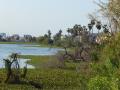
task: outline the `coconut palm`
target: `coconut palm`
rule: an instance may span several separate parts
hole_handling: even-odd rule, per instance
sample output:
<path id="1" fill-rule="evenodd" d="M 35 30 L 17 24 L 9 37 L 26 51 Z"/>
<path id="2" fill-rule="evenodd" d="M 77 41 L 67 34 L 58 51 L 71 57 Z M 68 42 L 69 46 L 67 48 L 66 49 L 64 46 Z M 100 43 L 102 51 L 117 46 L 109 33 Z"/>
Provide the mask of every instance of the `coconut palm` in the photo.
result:
<path id="1" fill-rule="evenodd" d="M 62 34 L 62 30 L 59 30 L 58 34 L 59 32 L 60 36 Z"/>
<path id="2" fill-rule="evenodd" d="M 91 21 L 92 26 L 93 25 L 95 25 L 95 21 L 97 20 L 93 19 Z"/>
<path id="3" fill-rule="evenodd" d="M 104 33 L 109 33 L 109 30 L 107 25 L 103 25 L 103 29 Z"/>
<path id="4" fill-rule="evenodd" d="M 91 20 L 92 30 L 92 34 L 93 32 L 93 28 L 96 23 L 95 21 L 97 20 L 93 19 Z"/>
<path id="5" fill-rule="evenodd" d="M 67 29 L 68 34 L 68 36 L 70 32 L 70 28 Z"/>
<path id="6" fill-rule="evenodd" d="M 51 34 L 52 34 L 50 30 L 48 30 L 48 38 L 51 39 Z"/>
<path id="7" fill-rule="evenodd" d="M 98 11 L 101 11 L 103 15 L 108 21 L 109 23 L 107 24 L 111 27 L 110 28 L 112 35 L 114 31 L 115 33 L 119 28 L 120 30 L 120 1 L 118 0 L 108 0 L 108 3 L 106 3 L 101 0 L 98 1 L 100 2 L 96 4 L 100 7 L 100 10 Z"/>
<path id="8" fill-rule="evenodd" d="M 83 27 L 80 25 L 78 25 L 77 32 L 78 30 L 78 35 L 81 35 L 83 31 Z"/>
<path id="9" fill-rule="evenodd" d="M 91 31 L 93 27 L 93 26 L 90 22 L 88 25 L 89 33 L 89 35 Z"/>
<path id="10" fill-rule="evenodd" d="M 100 21 L 97 21 L 96 26 L 96 27 L 98 30 L 98 36 L 99 34 L 99 33 L 102 27 L 102 25 Z"/>
<path id="11" fill-rule="evenodd" d="M 78 35 L 78 29 L 79 27 L 76 23 L 74 27 L 73 26 L 73 31 L 74 37 Z"/>

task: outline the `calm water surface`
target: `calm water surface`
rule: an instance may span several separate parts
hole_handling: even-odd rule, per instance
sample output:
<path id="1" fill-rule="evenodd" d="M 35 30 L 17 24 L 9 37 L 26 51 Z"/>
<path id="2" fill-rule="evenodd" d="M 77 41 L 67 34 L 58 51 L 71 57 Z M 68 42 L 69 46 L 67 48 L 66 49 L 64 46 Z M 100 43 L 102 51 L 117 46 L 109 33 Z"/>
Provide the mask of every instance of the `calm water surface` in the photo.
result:
<path id="1" fill-rule="evenodd" d="M 3 58 L 9 57 L 8 56 L 12 53 L 19 53 L 21 55 L 53 55 L 57 53 L 60 49 L 54 48 L 50 48 L 38 47 L 38 45 L 31 45 L 17 44 L 0 44 L 0 68 L 4 68 L 4 63 Z M 19 60 L 20 66 L 22 69 L 26 64 L 26 62 L 30 59 L 21 59 L 23 60 Z M 31 65 L 27 65 L 28 68 L 35 68 Z"/>

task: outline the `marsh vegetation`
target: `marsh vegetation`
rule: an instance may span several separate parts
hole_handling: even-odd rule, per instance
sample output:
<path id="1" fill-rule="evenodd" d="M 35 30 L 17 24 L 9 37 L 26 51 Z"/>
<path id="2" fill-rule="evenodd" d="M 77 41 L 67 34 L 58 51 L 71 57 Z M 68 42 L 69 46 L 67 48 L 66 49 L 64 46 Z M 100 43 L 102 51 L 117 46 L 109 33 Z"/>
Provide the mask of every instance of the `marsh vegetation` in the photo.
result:
<path id="1" fill-rule="evenodd" d="M 89 15 L 90 22 L 85 26 L 79 25 L 77 24 L 72 27 L 67 28 L 67 34 L 65 35 L 62 34 L 62 30 L 59 30 L 56 34 L 52 36 L 52 32 L 48 29 L 48 33 L 43 36 L 39 37 L 36 38 L 36 43 L 38 44 L 39 43 L 43 45 L 49 46 L 49 50 L 55 47 L 59 47 L 63 49 L 51 55 L 18 55 L 22 58 L 27 59 L 32 59 L 26 63 L 33 65 L 36 69 L 28 69 L 27 67 L 23 68 L 24 69 L 19 68 L 19 64 L 17 61 L 17 54 L 12 54 L 10 58 L 6 59 L 4 59 L 5 63 L 5 69 L 1 69 L 0 72 L 0 89 L 5 90 L 40 90 L 38 89 L 45 90 L 120 90 L 120 4 L 119 0 L 108 0 L 107 4 L 101 1 L 96 3 L 100 8 L 99 13 L 102 13 L 102 17 L 104 17 L 107 22 L 103 23 L 103 19 L 101 20 L 93 15 Z M 97 30 L 97 33 L 94 33 L 94 30 Z M 12 65 L 15 61 L 14 67 L 12 67 Z M 37 53 L 37 48 L 36 51 Z"/>

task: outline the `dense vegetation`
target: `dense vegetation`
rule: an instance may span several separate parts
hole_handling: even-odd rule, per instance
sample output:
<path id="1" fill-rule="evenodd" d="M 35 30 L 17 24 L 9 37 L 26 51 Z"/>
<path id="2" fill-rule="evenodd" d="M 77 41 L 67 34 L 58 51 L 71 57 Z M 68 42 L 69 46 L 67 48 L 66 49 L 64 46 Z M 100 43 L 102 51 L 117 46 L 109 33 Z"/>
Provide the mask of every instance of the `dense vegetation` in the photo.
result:
<path id="1" fill-rule="evenodd" d="M 119 0 L 109 0 L 108 3 L 101 2 L 97 3 L 100 7 L 100 10 L 105 18 L 110 22 L 102 25 L 102 21 L 101 21 L 96 18 L 92 17 L 89 24 L 87 26 L 77 25 L 73 26 L 75 27 L 69 28 L 67 29 L 68 34 L 64 36 L 63 34 L 62 36 L 62 30 L 58 30 L 60 31 L 52 38 L 50 29 L 47 34 L 38 38 L 37 41 L 47 45 L 60 47 L 64 49 L 64 51 L 62 51 L 58 52 L 58 54 L 51 56 L 19 56 L 22 58 L 28 58 L 32 60 L 27 63 L 34 65 L 36 69 L 28 69 L 27 73 L 25 78 L 22 78 L 18 81 L 21 83 L 11 83 L 7 82 L 7 83 L 4 82 L 7 76 L 6 71 L 5 69 L 1 69 L 0 72 L 0 89 L 5 90 L 36 90 L 40 89 L 47 90 L 120 90 L 120 31 L 119 33 L 120 27 L 120 5 Z M 96 35 L 94 32 L 94 28 L 97 28 L 98 32 Z"/>

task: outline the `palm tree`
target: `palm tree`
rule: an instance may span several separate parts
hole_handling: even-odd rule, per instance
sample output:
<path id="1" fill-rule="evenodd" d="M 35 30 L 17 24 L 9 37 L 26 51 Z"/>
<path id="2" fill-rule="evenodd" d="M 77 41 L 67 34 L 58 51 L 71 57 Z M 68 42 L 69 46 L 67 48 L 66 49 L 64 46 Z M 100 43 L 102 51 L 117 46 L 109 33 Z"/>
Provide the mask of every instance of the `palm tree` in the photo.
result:
<path id="1" fill-rule="evenodd" d="M 78 31 L 78 33 L 79 37 L 81 43 L 82 41 L 83 28 L 81 25 L 78 25 L 78 30 L 77 28 Z"/>
<path id="2" fill-rule="evenodd" d="M 60 28 L 59 33 L 62 34 L 62 30 Z"/>
<path id="3" fill-rule="evenodd" d="M 87 27 L 85 26 L 83 26 L 83 31 L 87 31 Z"/>
<path id="4" fill-rule="evenodd" d="M 95 24 L 95 19 L 93 19 L 91 20 L 92 30 L 92 35 L 93 33 L 93 28 Z"/>
<path id="5" fill-rule="evenodd" d="M 48 38 L 51 39 L 51 34 L 52 34 L 50 30 L 48 30 Z"/>
<path id="6" fill-rule="evenodd" d="M 89 32 L 89 36 L 91 31 L 93 27 L 93 26 L 90 22 L 88 25 Z"/>
<path id="7" fill-rule="evenodd" d="M 78 30 L 78 35 L 82 34 L 83 30 L 83 27 L 80 25 L 78 25 L 77 32 Z"/>
<path id="8" fill-rule="evenodd" d="M 78 35 L 78 29 L 79 27 L 76 23 L 74 27 L 73 26 L 73 31 L 74 37 Z"/>
<path id="9" fill-rule="evenodd" d="M 98 36 L 99 34 L 100 29 L 101 31 L 102 25 L 100 21 L 99 21 L 97 21 L 96 26 L 96 27 L 98 30 Z"/>
<path id="10" fill-rule="evenodd" d="M 95 25 L 95 21 L 97 20 L 93 19 L 91 21 L 92 26 L 93 25 Z"/>
<path id="11" fill-rule="evenodd" d="M 67 29 L 68 34 L 68 36 L 70 32 L 70 28 Z"/>
<path id="12" fill-rule="evenodd" d="M 100 10 L 98 10 L 102 12 L 104 17 L 108 20 L 109 23 L 107 24 L 110 26 L 111 32 L 112 33 L 118 30 L 119 28 L 120 30 L 120 18 L 119 20 L 120 16 L 120 1 L 118 0 L 108 0 L 108 3 L 106 3 L 101 0 L 99 0 L 99 3 L 95 3 L 100 7 Z"/>
<path id="13" fill-rule="evenodd" d="M 104 33 L 109 33 L 109 30 L 106 24 L 105 26 L 104 24 L 103 29 Z"/>

